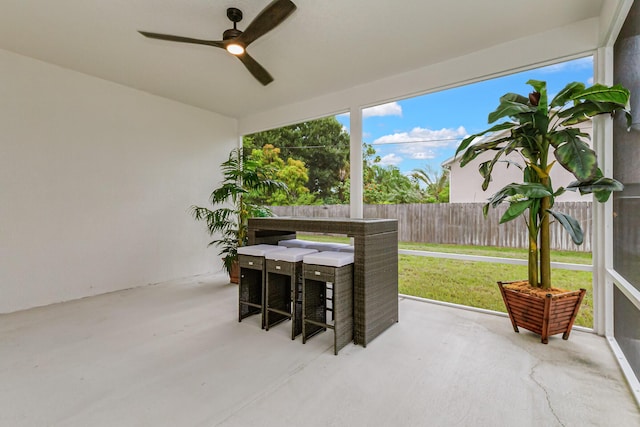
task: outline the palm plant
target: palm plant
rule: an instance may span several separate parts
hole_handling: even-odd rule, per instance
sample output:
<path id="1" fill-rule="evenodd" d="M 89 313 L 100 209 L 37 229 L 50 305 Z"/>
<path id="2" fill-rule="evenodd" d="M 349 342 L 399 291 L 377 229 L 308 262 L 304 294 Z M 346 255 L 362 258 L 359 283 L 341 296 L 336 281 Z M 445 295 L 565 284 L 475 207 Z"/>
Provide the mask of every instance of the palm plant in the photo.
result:
<path id="1" fill-rule="evenodd" d="M 427 196 L 434 199 L 437 203 L 449 201 L 445 193 L 449 184 L 449 170 L 443 169 L 439 172 L 434 171 L 429 165 L 424 169 L 414 169 L 411 175 L 416 181 L 419 181 L 425 184 L 426 192 Z"/>
<path id="2" fill-rule="evenodd" d="M 248 158 L 243 161 L 240 149 L 235 149 L 230 152 L 228 159 L 219 166 L 224 176 L 220 186 L 213 190 L 209 198 L 211 205 L 218 208 L 212 210 L 206 207 L 191 206 L 190 211 L 195 219 L 205 221 L 210 235 L 216 237 L 208 244 L 221 248 L 219 255 L 223 257 L 224 268 L 230 275 L 233 264 L 237 261 L 237 248 L 248 244 L 248 219 L 252 217 L 264 217 L 273 215 L 269 208 L 251 203 L 246 196 L 253 191 L 274 191 L 280 189 L 287 190 L 286 185 L 274 178 L 276 172 L 267 165 L 263 165 Z"/>
<path id="3" fill-rule="evenodd" d="M 523 215 L 528 231 L 529 250 L 528 255 L 528 278 L 530 286 L 546 289 L 551 288 L 550 269 L 550 237 L 549 232 L 550 216 L 556 219 L 570 235 L 575 244 L 582 244 L 583 232 L 579 223 L 568 215 L 552 209 L 556 198 L 567 190 L 578 191 L 582 194 L 592 193 L 597 202 L 606 202 L 612 191 L 622 191 L 623 185 L 614 179 L 605 177 L 598 165 L 596 155 L 586 141 L 590 136 L 574 126 L 601 114 L 614 114 L 620 111 L 626 114 L 627 126 L 631 126 L 631 116 L 627 108 L 629 100 L 629 91 L 619 85 L 610 87 L 598 84 L 588 88 L 582 83 L 570 83 L 549 102 L 545 81 L 530 80 L 526 83 L 535 90 L 527 96 L 509 93 L 501 97 L 499 106 L 487 117 L 490 124 L 503 119 L 507 119 L 482 132 L 469 136 L 462 141 L 456 152 L 456 156 L 461 152 L 460 163 L 462 168 L 485 151 L 495 153 L 493 159 L 483 162 L 479 166 L 480 175 L 484 178 L 482 188 L 487 190 L 495 164 L 510 153 L 518 153 L 524 163 L 516 165 L 523 171 L 523 182 L 508 184 L 493 195 L 484 207 L 485 216 L 489 207 L 495 207 L 504 202 L 510 205 L 500 220 L 501 224 Z M 565 188 L 554 188 L 549 175 L 556 162 L 573 174 L 576 180 Z M 481 139 L 472 144 L 478 138 L 490 133 L 508 130 L 507 136 L 494 139 Z M 549 158 L 552 149 L 555 160 Z"/>

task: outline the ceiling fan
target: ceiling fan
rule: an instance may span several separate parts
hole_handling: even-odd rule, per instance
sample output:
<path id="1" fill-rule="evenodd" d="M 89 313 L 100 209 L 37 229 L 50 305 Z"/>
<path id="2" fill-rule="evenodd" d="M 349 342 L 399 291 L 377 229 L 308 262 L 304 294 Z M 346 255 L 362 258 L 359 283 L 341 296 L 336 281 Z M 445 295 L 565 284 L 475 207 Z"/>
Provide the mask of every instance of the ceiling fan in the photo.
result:
<path id="1" fill-rule="evenodd" d="M 242 11 L 236 8 L 227 8 L 227 16 L 233 23 L 233 28 L 224 31 L 222 41 L 204 40 L 167 34 L 139 31 L 144 37 L 178 42 L 199 44 L 222 48 L 237 57 L 260 83 L 266 85 L 273 81 L 273 77 L 254 59 L 246 52 L 246 48 L 254 41 L 282 23 L 290 14 L 296 10 L 296 6 L 291 0 L 274 0 L 265 7 L 248 26 L 244 32 L 236 28 L 237 22 L 241 21 L 243 17 Z"/>

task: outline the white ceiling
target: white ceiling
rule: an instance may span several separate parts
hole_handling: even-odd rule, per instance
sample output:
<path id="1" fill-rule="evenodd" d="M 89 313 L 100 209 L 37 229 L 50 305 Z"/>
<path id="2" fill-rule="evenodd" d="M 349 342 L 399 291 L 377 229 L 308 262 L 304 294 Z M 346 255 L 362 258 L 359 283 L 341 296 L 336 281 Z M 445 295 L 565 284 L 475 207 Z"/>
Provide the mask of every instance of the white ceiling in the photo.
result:
<path id="1" fill-rule="evenodd" d="M 0 5 L 0 48 L 11 51 L 228 116 L 239 118 L 403 73 L 503 43 L 599 16 L 606 0 L 293 0 L 298 8 L 284 23 L 252 44 L 248 52 L 274 76 L 274 82 L 264 87 L 253 78 L 239 61 L 222 50 L 211 47 L 146 39 L 136 32 L 142 30 L 220 41 L 222 32 L 232 26 L 226 17 L 226 7 L 237 7 L 244 12 L 244 20 L 237 25 L 242 30 L 271 0 L 61 0 L 53 2 L 38 0 L 1 0 Z"/>

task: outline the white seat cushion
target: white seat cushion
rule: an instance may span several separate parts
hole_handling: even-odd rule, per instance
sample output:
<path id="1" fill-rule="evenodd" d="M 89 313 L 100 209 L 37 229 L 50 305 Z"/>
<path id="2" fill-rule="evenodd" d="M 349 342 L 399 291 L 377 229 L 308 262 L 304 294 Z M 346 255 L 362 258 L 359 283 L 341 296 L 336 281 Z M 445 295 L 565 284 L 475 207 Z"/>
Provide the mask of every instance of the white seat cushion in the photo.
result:
<path id="1" fill-rule="evenodd" d="M 349 244 L 345 243 L 331 243 L 332 246 L 330 250 L 340 252 L 348 252 L 353 251 L 353 246 Z"/>
<path id="2" fill-rule="evenodd" d="M 310 241 L 298 239 L 289 239 L 285 240 L 280 240 L 278 243 L 279 246 L 288 247 L 306 248 L 309 244 L 315 243 Z"/>
<path id="3" fill-rule="evenodd" d="M 326 242 L 310 242 L 310 244 L 306 246 L 308 248 L 315 249 L 319 251 L 337 251 L 335 250 L 343 245 L 343 244 L 334 243 Z"/>
<path id="4" fill-rule="evenodd" d="M 317 250 L 313 249 L 303 248 L 284 248 L 280 247 L 280 250 L 276 251 L 271 251 L 265 254 L 265 258 L 273 260 L 291 262 L 297 262 L 302 261 L 304 256 L 314 253 L 317 253 Z"/>
<path id="5" fill-rule="evenodd" d="M 303 261 L 306 264 L 310 264 L 327 266 L 336 267 L 341 267 L 345 265 L 352 264 L 354 261 L 354 254 L 346 252 L 326 251 L 316 253 L 304 256 Z"/>
<path id="6" fill-rule="evenodd" d="M 351 245 L 347 243 L 331 243 L 334 247 L 339 248 L 347 247 L 351 247 Z"/>
<path id="7" fill-rule="evenodd" d="M 245 246 L 239 247 L 237 251 L 239 255 L 262 256 L 271 251 L 277 250 L 281 250 L 282 247 L 275 245 L 260 244 L 256 245 Z"/>

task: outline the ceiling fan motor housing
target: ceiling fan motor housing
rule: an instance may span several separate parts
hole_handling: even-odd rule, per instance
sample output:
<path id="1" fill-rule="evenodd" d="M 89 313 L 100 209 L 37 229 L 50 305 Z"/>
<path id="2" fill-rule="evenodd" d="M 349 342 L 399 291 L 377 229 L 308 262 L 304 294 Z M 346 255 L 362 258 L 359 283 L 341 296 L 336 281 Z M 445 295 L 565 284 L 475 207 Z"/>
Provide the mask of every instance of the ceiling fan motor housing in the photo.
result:
<path id="1" fill-rule="evenodd" d="M 242 31 L 241 31 L 234 28 L 224 31 L 223 36 L 223 40 L 233 39 L 237 37 L 242 34 Z"/>
<path id="2" fill-rule="evenodd" d="M 233 23 L 233 28 L 228 30 L 224 31 L 223 36 L 223 40 L 227 40 L 236 38 L 243 33 L 236 28 L 236 23 L 242 20 L 243 16 L 242 11 L 236 8 L 231 7 L 227 9 L 227 16 Z"/>

